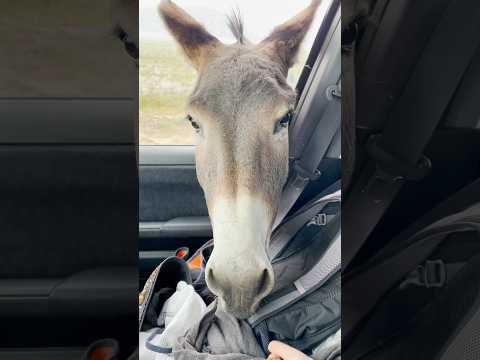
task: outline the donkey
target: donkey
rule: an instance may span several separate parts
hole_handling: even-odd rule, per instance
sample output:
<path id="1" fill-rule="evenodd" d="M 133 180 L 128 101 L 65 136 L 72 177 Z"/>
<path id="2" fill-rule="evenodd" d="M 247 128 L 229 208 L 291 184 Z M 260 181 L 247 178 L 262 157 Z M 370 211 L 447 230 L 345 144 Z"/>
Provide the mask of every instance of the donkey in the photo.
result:
<path id="1" fill-rule="evenodd" d="M 288 127 L 296 100 L 296 93 L 287 83 L 286 78 L 301 44 L 312 22 L 321 0 L 313 0 L 308 7 L 290 20 L 275 28 L 271 34 L 258 44 L 253 44 L 244 38 L 243 24 L 239 16 L 229 18 L 230 28 L 238 41 L 234 44 L 223 44 L 185 11 L 169 0 L 163 0 L 159 7 L 160 16 L 198 74 L 197 82 L 188 102 L 188 120 L 198 134 L 198 142 L 196 148 L 196 169 L 199 182 L 204 192 L 213 230 L 214 248 L 205 271 L 207 286 L 219 299 L 219 305 L 239 319 L 247 318 L 254 312 L 262 299 L 272 291 L 274 284 L 274 274 L 267 253 L 267 248 L 283 187 L 288 175 L 289 160 Z"/>

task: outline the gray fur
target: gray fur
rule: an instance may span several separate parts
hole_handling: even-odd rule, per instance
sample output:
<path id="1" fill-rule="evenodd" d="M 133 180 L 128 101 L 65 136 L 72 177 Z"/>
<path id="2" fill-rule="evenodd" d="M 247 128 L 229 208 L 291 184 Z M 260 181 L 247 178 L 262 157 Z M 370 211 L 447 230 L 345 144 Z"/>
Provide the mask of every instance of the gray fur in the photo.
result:
<path id="1" fill-rule="evenodd" d="M 221 143 L 208 137 L 202 140 L 202 146 L 208 147 L 211 154 L 204 163 L 196 164 L 199 168 L 197 174 L 207 196 L 222 189 L 224 194 L 238 194 L 239 187 L 249 189 L 262 197 L 274 210 L 287 174 L 288 160 L 288 143 L 285 137 L 273 134 L 274 125 L 278 119 L 274 112 L 280 107 L 287 109 L 295 104 L 296 94 L 288 85 L 281 71 L 281 67 L 271 60 L 245 45 L 239 45 L 233 47 L 223 55 L 208 64 L 200 76 L 196 87 L 191 97 L 191 103 L 204 109 L 214 118 L 214 124 L 198 119 L 204 127 L 215 127 L 216 136 L 221 136 Z M 259 115 L 267 109 L 269 110 L 266 115 Z M 220 169 L 218 165 L 220 161 L 223 165 Z M 281 144 L 281 152 L 277 150 Z M 217 149 L 221 145 L 223 149 Z"/>

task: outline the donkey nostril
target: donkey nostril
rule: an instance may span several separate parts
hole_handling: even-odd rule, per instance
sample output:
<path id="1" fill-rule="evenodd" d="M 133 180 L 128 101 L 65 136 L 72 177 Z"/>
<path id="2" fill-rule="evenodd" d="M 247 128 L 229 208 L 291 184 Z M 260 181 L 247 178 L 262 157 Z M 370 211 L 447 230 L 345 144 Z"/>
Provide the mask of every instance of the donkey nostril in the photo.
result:
<path id="1" fill-rule="evenodd" d="M 258 294 L 261 296 L 267 295 L 271 290 L 271 288 L 273 284 L 273 279 L 271 273 L 267 270 L 269 269 L 264 269 L 260 277 L 258 285 Z"/>
<path id="2" fill-rule="evenodd" d="M 260 272 L 249 272 L 243 273 L 235 272 L 219 273 L 211 267 L 207 266 L 205 273 L 206 282 L 209 289 L 213 294 L 221 298 L 231 306 L 247 306 L 247 303 L 252 302 L 249 306 L 256 307 L 259 301 L 269 294 L 272 290 L 274 281 L 271 269 L 265 268 Z"/>
<path id="3" fill-rule="evenodd" d="M 206 277 L 209 281 L 213 281 L 214 277 L 213 276 L 213 270 L 211 268 L 207 268 L 206 271 Z"/>
<path id="4" fill-rule="evenodd" d="M 206 272 L 206 278 L 207 284 L 209 288 L 214 294 L 218 296 L 221 295 L 219 292 L 221 288 L 219 287 L 216 279 L 213 274 L 213 269 L 209 267 L 207 267 Z"/>

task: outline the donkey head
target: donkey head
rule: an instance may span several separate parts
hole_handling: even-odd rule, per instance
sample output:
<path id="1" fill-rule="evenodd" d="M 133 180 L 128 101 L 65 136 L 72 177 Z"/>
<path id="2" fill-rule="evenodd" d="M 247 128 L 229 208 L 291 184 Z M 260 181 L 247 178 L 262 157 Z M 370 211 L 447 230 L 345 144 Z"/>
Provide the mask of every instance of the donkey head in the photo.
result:
<path id="1" fill-rule="evenodd" d="M 163 0 L 159 8 L 161 17 L 191 63 L 198 72 L 197 84 L 189 100 L 187 118 L 198 133 L 198 143 L 196 149 L 197 176 L 204 191 L 212 224 L 215 245 L 206 269 L 206 279 L 209 289 L 220 298 L 220 304 L 228 311 L 239 318 L 245 318 L 254 312 L 260 301 L 271 292 L 274 282 L 272 267 L 266 251 L 284 183 L 288 174 L 288 126 L 297 94 L 287 83 L 286 78 L 300 45 L 311 23 L 320 1 L 314 0 L 310 6 L 291 20 L 279 26 L 261 43 L 254 45 L 244 39 L 241 22 L 237 16 L 230 19 L 230 26 L 237 39 L 237 43 L 230 45 L 223 44 L 183 10 L 170 1 Z"/>

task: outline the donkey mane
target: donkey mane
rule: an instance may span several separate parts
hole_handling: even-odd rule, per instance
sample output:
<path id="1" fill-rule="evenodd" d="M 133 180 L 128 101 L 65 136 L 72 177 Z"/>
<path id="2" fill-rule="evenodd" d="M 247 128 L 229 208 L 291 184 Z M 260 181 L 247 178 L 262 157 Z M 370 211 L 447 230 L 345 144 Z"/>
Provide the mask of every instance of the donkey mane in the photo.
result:
<path id="1" fill-rule="evenodd" d="M 243 18 L 242 18 L 240 10 L 237 8 L 232 11 L 231 15 L 227 15 L 227 23 L 230 30 L 236 39 L 238 43 L 243 45 L 247 42 L 246 41 L 244 33 L 244 25 Z"/>

